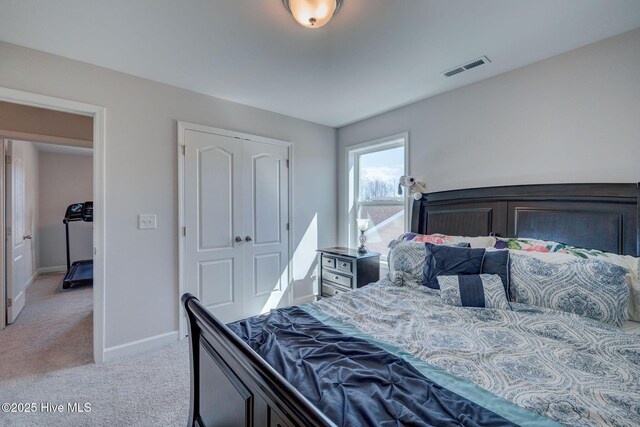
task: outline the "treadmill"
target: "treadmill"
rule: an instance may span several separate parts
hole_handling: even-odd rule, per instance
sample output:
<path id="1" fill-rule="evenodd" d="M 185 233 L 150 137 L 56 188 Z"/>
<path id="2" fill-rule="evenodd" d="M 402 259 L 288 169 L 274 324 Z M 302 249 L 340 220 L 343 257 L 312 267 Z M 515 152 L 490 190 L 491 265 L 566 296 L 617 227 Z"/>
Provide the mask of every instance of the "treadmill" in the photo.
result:
<path id="1" fill-rule="evenodd" d="M 66 248 L 67 272 L 63 280 L 62 289 L 68 289 L 72 286 L 81 285 L 93 285 L 93 259 L 79 260 L 71 263 L 70 258 L 69 229 L 69 223 L 78 221 L 93 222 L 93 201 L 87 201 L 83 203 L 76 203 L 68 206 L 66 210 L 63 222 L 66 228 Z"/>

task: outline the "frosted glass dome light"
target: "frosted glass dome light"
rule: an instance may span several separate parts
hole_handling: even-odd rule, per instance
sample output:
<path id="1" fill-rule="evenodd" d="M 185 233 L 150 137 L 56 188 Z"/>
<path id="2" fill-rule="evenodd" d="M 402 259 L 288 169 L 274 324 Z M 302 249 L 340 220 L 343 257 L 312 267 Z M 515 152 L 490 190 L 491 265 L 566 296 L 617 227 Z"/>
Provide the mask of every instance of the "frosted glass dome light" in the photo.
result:
<path id="1" fill-rule="evenodd" d="M 338 10 L 342 4 L 342 0 L 283 0 L 284 5 L 288 8 L 296 21 L 301 25 L 307 28 L 318 28 L 323 26 L 330 21 L 333 16 Z"/>

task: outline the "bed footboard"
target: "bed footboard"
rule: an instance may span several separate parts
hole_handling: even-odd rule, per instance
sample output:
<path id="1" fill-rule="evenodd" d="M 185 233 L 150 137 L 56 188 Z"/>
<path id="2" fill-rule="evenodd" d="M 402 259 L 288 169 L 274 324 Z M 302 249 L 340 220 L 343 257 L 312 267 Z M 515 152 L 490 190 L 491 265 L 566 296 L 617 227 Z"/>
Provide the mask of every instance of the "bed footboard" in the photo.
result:
<path id="1" fill-rule="evenodd" d="M 228 328 L 205 308 L 193 294 L 186 293 L 181 298 L 188 320 L 190 346 L 191 382 L 191 391 L 189 417 L 189 426 L 334 426 L 332 422 L 295 389 L 279 374 Z"/>

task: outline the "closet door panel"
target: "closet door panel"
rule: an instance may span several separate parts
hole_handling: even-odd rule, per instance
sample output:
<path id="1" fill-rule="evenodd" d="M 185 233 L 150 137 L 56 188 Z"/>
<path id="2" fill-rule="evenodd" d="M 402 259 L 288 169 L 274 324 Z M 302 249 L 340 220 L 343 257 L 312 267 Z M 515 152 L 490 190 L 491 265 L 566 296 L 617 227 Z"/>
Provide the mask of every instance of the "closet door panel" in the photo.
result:
<path id="1" fill-rule="evenodd" d="M 244 261 L 243 242 L 236 242 L 235 237 L 243 233 L 243 202 L 242 198 L 243 178 L 243 145 L 235 139 L 201 131 L 185 130 L 185 155 L 184 180 L 186 236 L 185 241 L 185 277 L 186 289 L 195 295 L 219 318 L 226 323 L 244 318 L 244 306 L 243 295 L 244 287 L 243 266 Z"/>
<path id="2" fill-rule="evenodd" d="M 245 192 L 244 205 L 246 237 L 245 242 L 245 308 L 248 316 L 266 312 L 275 307 L 288 305 L 287 287 L 288 283 L 288 171 L 287 165 L 288 151 L 287 147 L 245 141 L 244 146 L 244 172 Z"/>
<path id="3" fill-rule="evenodd" d="M 234 153 L 217 146 L 208 146 L 197 150 L 198 162 L 197 193 L 198 207 L 198 244 L 199 250 L 220 249 L 227 249 L 233 247 L 234 199 L 234 164 Z"/>
<path id="4" fill-rule="evenodd" d="M 265 244 L 275 244 L 280 243 L 281 237 L 281 233 L 280 226 L 282 222 L 281 201 L 282 195 L 280 194 L 281 186 L 281 176 L 282 160 L 272 156 L 261 154 L 253 158 L 252 171 L 254 200 L 251 205 L 252 212 L 249 213 L 253 218 L 254 241 L 256 245 Z"/>

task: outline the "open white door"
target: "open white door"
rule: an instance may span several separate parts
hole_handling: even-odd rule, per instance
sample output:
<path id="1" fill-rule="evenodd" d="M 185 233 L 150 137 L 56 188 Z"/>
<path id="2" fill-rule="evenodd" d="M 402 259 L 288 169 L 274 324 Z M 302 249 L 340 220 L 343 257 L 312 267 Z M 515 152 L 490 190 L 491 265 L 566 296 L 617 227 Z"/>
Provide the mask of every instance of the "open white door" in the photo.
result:
<path id="1" fill-rule="evenodd" d="M 288 151 L 287 147 L 249 141 L 244 141 L 244 185 L 245 241 L 244 245 L 245 257 L 245 311 L 247 316 L 263 313 L 279 306 L 287 306 L 288 302 L 284 297 L 288 282 L 288 174 L 287 167 Z"/>
<path id="2" fill-rule="evenodd" d="M 4 143 L 6 156 L 5 169 L 6 195 L 6 224 L 10 224 L 6 234 L 6 249 L 7 323 L 13 323 L 25 305 L 25 299 L 26 285 L 28 280 L 25 262 L 25 253 L 28 249 L 24 239 L 31 239 L 30 235 L 26 234 L 25 223 L 26 212 L 25 207 L 25 177 L 24 164 L 21 145 L 9 140 Z"/>

